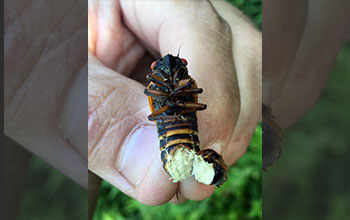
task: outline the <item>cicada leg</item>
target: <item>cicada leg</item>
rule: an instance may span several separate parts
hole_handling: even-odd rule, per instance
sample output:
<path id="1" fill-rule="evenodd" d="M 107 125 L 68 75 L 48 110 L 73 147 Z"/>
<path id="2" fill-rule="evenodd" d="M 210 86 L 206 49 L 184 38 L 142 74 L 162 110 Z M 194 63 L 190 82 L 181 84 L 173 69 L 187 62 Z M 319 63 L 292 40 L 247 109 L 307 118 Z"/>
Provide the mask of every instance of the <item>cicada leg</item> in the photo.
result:
<path id="1" fill-rule="evenodd" d="M 145 95 L 150 96 L 155 99 L 161 102 L 162 102 L 168 98 L 169 94 L 158 90 L 150 89 L 145 89 L 144 92 Z"/>
<path id="2" fill-rule="evenodd" d="M 167 105 L 163 107 L 156 111 L 155 111 L 148 116 L 148 118 L 150 121 L 154 121 L 160 119 L 161 117 L 165 117 L 160 115 L 161 114 L 170 108 Z"/>
<path id="3" fill-rule="evenodd" d="M 207 107 L 207 105 L 199 103 L 193 102 L 186 102 L 182 103 L 177 103 L 178 108 L 179 107 L 193 109 L 197 111 L 200 110 L 205 110 Z"/>

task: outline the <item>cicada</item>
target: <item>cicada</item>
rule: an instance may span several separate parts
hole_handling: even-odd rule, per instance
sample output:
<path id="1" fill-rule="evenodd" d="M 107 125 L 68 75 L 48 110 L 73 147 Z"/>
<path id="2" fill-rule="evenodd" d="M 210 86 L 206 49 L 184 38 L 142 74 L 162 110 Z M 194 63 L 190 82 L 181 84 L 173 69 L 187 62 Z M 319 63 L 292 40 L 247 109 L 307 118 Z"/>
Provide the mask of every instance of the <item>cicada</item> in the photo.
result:
<path id="1" fill-rule="evenodd" d="M 207 109 L 206 105 L 198 102 L 198 95 L 203 92 L 203 88 L 198 88 L 195 80 L 188 74 L 187 63 L 186 59 L 169 54 L 155 61 L 151 65 L 152 72 L 145 77 L 150 82 L 144 92 L 148 97 L 151 113 L 148 117 L 149 120 L 155 121 L 157 128 L 160 145 L 161 157 L 164 169 L 170 175 L 174 182 L 181 181 L 193 175 L 198 181 L 208 185 L 215 185 L 219 186 L 226 181 L 228 168 L 220 155 L 213 150 L 209 149 L 201 150 L 198 134 L 198 128 L 196 112 Z"/>

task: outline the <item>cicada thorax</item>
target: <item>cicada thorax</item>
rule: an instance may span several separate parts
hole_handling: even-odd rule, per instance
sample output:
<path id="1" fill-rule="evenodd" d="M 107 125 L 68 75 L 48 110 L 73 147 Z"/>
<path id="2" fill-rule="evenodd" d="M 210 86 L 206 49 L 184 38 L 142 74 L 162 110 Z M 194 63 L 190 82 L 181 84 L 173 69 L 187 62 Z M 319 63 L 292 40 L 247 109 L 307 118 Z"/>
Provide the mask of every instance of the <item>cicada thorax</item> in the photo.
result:
<path id="1" fill-rule="evenodd" d="M 198 103 L 198 96 L 203 90 L 197 87 L 195 80 L 189 76 L 186 66 L 188 61 L 168 54 L 164 57 L 156 61 L 151 64 L 152 73 L 146 76 L 150 82 L 145 91 L 145 93 L 148 97 L 152 114 L 148 118 L 156 123 L 160 143 L 161 157 L 164 169 L 171 175 L 168 168 L 169 164 L 169 159 L 173 157 L 175 151 L 181 149 L 187 152 L 194 157 L 200 150 L 200 145 L 198 135 L 198 128 L 196 112 L 197 111 L 206 109 L 206 105 Z M 212 184 L 222 182 L 223 178 L 223 174 L 219 173 L 224 169 L 217 168 L 218 172 L 218 176 Z M 222 164 L 217 157 L 218 162 L 214 164 L 214 169 Z"/>

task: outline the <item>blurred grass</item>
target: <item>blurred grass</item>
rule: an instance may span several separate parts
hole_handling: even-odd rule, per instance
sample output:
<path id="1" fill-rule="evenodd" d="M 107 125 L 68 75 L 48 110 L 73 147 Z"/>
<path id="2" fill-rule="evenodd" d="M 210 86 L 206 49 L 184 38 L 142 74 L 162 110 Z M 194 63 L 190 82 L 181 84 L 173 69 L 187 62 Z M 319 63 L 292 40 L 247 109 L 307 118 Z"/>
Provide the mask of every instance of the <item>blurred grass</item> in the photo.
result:
<path id="1" fill-rule="evenodd" d="M 177 205 L 168 203 L 158 207 L 154 207 L 143 205 L 135 200 L 130 198 L 115 188 L 105 181 L 102 181 L 102 184 L 99 197 L 95 211 L 94 220 L 122 220 L 126 219 L 130 220 L 134 219 L 153 220 L 160 219 L 193 220 L 202 219 L 229 220 L 244 219 L 249 220 L 262 219 L 262 201 L 261 186 L 262 178 L 261 174 L 262 142 L 262 133 L 261 124 L 257 128 L 246 153 L 234 166 L 230 168 L 228 181 L 220 188 L 217 188 L 214 194 L 209 198 L 203 201 L 188 201 L 182 204 Z M 236 6 L 246 14 L 255 24 L 261 31 L 262 11 L 262 0 L 227 0 Z"/>
<path id="2" fill-rule="evenodd" d="M 88 198 L 87 191 L 72 181 L 57 170 L 46 163 L 36 156 L 33 156 L 29 169 L 26 188 L 22 197 L 20 208 L 18 213 L 17 220 L 40 220 L 87 219 L 88 205 Z"/>
<path id="3" fill-rule="evenodd" d="M 161 206 L 153 207 L 144 205 L 130 198 L 115 188 L 105 181 L 103 181 L 95 213 L 94 220 L 111 220 L 142 219 L 146 220 L 161 219 L 177 220 L 218 219 L 228 220 L 245 219 L 262 219 L 261 188 L 261 157 L 262 131 L 260 124 L 256 130 L 249 147 L 245 154 L 234 166 L 230 168 L 228 181 L 221 187 L 216 189 L 215 193 L 210 197 L 203 201 L 188 201 L 182 204 L 172 204 L 168 203 Z"/>
<path id="4" fill-rule="evenodd" d="M 349 173 L 350 161 L 350 88 L 350 43 L 345 43 L 342 48 L 332 69 L 328 83 L 319 100 L 309 113 L 297 124 L 286 132 L 282 156 L 268 172 L 263 174 L 263 209 L 264 215 L 272 219 L 349 219 L 350 213 L 350 177 Z"/>

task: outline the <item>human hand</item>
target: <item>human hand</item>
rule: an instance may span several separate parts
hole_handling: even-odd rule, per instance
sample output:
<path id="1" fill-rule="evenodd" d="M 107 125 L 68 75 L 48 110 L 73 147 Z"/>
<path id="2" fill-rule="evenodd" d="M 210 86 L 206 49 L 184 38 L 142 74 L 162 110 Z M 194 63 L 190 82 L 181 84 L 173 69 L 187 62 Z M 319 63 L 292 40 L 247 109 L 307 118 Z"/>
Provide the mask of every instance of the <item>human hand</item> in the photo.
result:
<path id="1" fill-rule="evenodd" d="M 271 107 L 276 118 L 281 127 L 285 129 L 289 127 L 297 121 L 315 104 L 328 80 L 329 74 L 343 41 L 349 23 L 350 15 L 348 12 L 350 7 L 350 2 L 346 0 L 341 0 L 337 1 L 327 0 L 313 1 L 311 0 L 298 2 L 291 0 L 285 1 L 264 1 L 263 5 L 264 17 L 263 21 L 264 33 L 264 49 L 263 102 Z"/>
<path id="2" fill-rule="evenodd" d="M 231 165 L 243 155 L 253 133 L 261 113 L 261 35 L 239 11 L 227 3 L 219 1 L 210 2 L 206 1 L 191 2 L 175 1 L 152 2 L 140 1 L 89 1 L 89 108 L 88 112 L 89 148 L 88 152 L 89 169 L 125 193 L 143 203 L 151 205 L 159 205 L 168 201 L 181 202 L 186 199 L 201 200 L 211 195 L 215 187 L 201 184 L 195 181 L 193 177 L 179 183 L 171 182 L 167 173 L 163 170 L 155 125 L 146 119 L 150 113 L 147 98 L 143 93 L 146 74 L 150 72 L 149 65 L 153 60 L 152 56 L 162 56 L 168 53 L 176 54 L 181 45 L 180 57 L 185 58 L 188 62 L 189 73 L 204 91 L 199 97 L 199 102 L 207 104 L 208 110 L 198 113 L 199 135 L 202 148 L 210 148 L 223 155 L 225 162 Z M 173 196 L 178 190 L 180 201 Z"/>
<path id="3" fill-rule="evenodd" d="M 5 57 L 4 76 L 5 85 L 4 90 L 4 125 L 5 135 L 49 163 L 79 184 L 87 188 L 87 134 L 86 130 L 87 104 L 86 94 L 87 90 L 87 75 L 86 56 L 80 56 L 86 53 L 86 14 L 82 13 L 85 9 L 82 4 L 77 4 L 58 1 L 53 2 L 43 1 L 38 2 L 30 1 L 5 1 L 5 9 L 4 24 L 5 28 L 4 43 L 5 48 L 4 53 Z"/>

